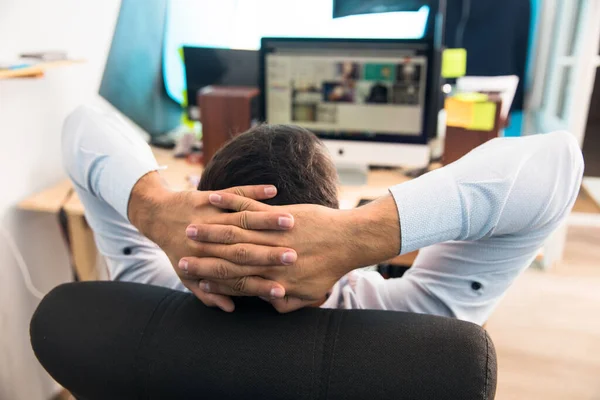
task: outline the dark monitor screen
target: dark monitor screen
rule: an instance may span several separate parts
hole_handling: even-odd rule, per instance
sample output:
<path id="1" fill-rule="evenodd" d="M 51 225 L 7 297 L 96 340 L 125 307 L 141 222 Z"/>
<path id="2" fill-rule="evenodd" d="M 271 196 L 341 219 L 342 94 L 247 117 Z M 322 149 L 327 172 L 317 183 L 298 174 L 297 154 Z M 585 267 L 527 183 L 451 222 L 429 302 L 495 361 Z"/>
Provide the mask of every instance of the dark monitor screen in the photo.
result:
<path id="1" fill-rule="evenodd" d="M 431 2 L 428 0 L 405 0 L 401 1 L 395 0 L 333 0 L 333 18 L 337 18 L 354 15 L 376 13 L 393 12 L 416 11 L 423 6 L 428 6 Z"/>
<path id="2" fill-rule="evenodd" d="M 197 119 L 192 109 L 197 108 L 197 95 L 199 90 L 210 85 L 233 86 L 244 86 L 257 87 L 259 79 L 259 52 L 252 50 L 239 50 L 219 48 L 183 46 L 186 81 L 188 97 L 188 110 L 192 119 Z"/>

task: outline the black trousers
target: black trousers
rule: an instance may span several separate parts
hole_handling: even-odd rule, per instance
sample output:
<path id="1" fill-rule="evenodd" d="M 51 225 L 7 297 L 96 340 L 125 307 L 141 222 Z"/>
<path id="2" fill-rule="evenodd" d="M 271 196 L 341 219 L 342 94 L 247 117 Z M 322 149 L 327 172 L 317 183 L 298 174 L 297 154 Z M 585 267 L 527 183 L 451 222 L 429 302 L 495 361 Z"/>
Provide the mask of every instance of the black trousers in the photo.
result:
<path id="1" fill-rule="evenodd" d="M 236 311 L 231 314 L 206 307 L 190 294 L 147 285 L 117 282 L 86 282 L 61 285 L 49 293 L 40 304 L 31 321 L 31 342 L 38 359 L 53 378 L 81 400 L 150 398 L 157 399 L 197 398 L 213 399 L 489 399 L 494 397 L 496 382 L 496 359 L 493 346 L 484 330 L 473 324 L 447 318 L 386 311 L 305 309 L 282 316 L 259 299 L 243 299 L 236 302 Z"/>

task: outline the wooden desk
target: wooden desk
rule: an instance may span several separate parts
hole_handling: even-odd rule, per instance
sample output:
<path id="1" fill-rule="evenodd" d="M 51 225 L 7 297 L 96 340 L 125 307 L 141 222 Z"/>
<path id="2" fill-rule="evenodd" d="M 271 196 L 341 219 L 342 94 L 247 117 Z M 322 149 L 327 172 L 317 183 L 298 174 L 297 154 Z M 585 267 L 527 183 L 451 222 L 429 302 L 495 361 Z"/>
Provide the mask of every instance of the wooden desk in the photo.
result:
<path id="1" fill-rule="evenodd" d="M 70 180 L 66 180 L 44 191 L 31 196 L 19 203 L 19 209 L 57 214 L 63 209 L 66 216 L 72 261 L 80 280 L 97 280 L 101 275 L 97 269 L 98 252 L 94 241 L 93 232 L 85 220 L 84 208 L 72 186 Z M 354 208 L 362 198 L 373 199 L 386 195 L 389 187 L 411 179 L 398 170 L 378 170 L 369 172 L 367 184 L 363 186 L 341 186 L 339 191 L 340 207 L 344 209 Z M 152 148 L 159 165 L 168 167 L 158 172 L 173 189 L 180 190 L 194 190 L 196 178 L 202 174 L 202 166 L 189 163 L 183 159 L 174 159 L 170 150 Z M 395 258 L 388 263 L 403 265 L 411 265 L 418 252 L 413 252 Z"/>

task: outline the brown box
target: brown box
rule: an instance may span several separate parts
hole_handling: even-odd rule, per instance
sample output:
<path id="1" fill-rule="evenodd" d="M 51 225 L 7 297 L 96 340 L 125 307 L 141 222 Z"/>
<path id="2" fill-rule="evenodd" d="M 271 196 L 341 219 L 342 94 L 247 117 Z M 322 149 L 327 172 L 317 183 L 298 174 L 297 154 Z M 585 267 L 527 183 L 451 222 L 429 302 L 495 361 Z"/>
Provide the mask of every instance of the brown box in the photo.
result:
<path id="1" fill-rule="evenodd" d="M 198 95 L 198 103 L 200 107 L 200 118 L 202 125 L 203 158 L 205 165 L 209 162 L 217 151 L 234 136 L 247 130 L 251 127 L 258 99 L 259 89 L 250 87 L 228 87 L 210 86 L 200 91 Z"/>
<path id="2" fill-rule="evenodd" d="M 489 100 L 496 103 L 496 118 L 494 128 L 490 131 L 478 131 L 457 127 L 447 126 L 444 147 L 443 164 L 449 164 L 457 160 L 478 146 L 494 138 L 499 136 L 500 130 L 504 127 L 505 123 L 501 119 L 501 100 L 499 96 L 490 96 Z"/>

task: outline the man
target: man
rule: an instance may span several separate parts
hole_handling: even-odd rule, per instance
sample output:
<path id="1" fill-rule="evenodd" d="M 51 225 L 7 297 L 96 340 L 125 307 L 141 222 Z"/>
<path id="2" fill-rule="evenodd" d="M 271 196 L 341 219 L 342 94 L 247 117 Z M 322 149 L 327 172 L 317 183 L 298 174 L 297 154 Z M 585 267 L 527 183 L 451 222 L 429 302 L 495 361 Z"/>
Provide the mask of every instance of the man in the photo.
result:
<path id="1" fill-rule="evenodd" d="M 188 288 L 206 304 L 233 311 L 230 295 L 256 295 L 268 298 L 278 311 L 285 312 L 320 301 L 330 292 L 324 307 L 369 308 L 412 311 L 453 317 L 483 324 L 512 281 L 529 265 L 546 238 L 568 214 L 576 198 L 583 171 L 582 155 L 574 139 L 565 132 L 515 139 L 498 139 L 487 143 L 455 163 L 390 189 L 391 194 L 361 208 L 342 211 L 316 204 L 274 206 L 256 201 L 275 197 L 278 188 L 267 185 L 279 169 L 274 164 L 263 182 L 259 179 L 240 183 L 265 183 L 218 192 L 173 192 L 166 189 L 155 171 L 159 168 L 148 147 L 117 118 L 84 106 L 69 116 L 62 135 L 65 166 L 86 209 L 87 219 L 95 233 L 99 250 L 107 259 L 112 279 L 156 284 L 181 289 Z M 355 270 L 416 249 L 422 249 L 412 268 L 400 279 L 384 280 L 375 273 Z M 289 157 L 289 152 L 278 153 L 276 148 L 259 148 L 254 158 L 269 157 L 268 150 Z M 233 213 L 219 213 L 215 207 L 237 211 Z M 321 152 L 318 166 L 329 162 Z M 332 187 L 318 187 L 326 193 L 336 190 Z M 243 146 L 236 151 L 243 152 L 250 148 Z M 218 186 L 219 175 L 211 179 Z M 175 266 L 175 275 L 168 264 Z"/>

